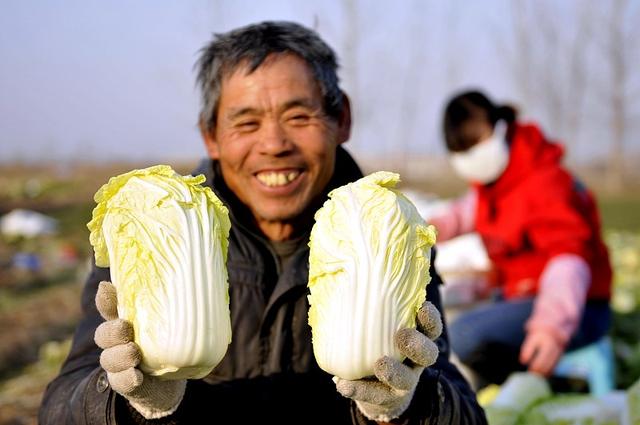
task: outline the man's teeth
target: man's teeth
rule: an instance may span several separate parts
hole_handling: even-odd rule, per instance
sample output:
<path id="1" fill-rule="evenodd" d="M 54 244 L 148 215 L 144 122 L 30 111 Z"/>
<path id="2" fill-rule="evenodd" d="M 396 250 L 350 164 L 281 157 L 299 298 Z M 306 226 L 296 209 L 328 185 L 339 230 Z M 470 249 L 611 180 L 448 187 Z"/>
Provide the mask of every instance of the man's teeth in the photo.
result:
<path id="1" fill-rule="evenodd" d="M 276 172 L 270 172 L 260 173 L 256 176 L 259 181 L 264 184 L 270 187 L 281 186 L 285 185 L 296 179 L 300 173 L 297 171 L 293 171 L 284 173 Z"/>

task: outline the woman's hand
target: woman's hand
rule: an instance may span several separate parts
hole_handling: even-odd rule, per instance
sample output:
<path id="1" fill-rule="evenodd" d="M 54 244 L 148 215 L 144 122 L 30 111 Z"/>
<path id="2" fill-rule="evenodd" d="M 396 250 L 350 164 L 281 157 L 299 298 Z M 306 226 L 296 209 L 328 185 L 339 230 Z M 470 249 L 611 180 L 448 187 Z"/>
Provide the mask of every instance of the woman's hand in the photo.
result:
<path id="1" fill-rule="evenodd" d="M 550 333 L 540 329 L 528 331 L 521 348 L 519 359 L 522 364 L 528 365 L 528 370 L 545 376 L 550 376 L 557 363 L 564 352 L 565 347 Z"/>

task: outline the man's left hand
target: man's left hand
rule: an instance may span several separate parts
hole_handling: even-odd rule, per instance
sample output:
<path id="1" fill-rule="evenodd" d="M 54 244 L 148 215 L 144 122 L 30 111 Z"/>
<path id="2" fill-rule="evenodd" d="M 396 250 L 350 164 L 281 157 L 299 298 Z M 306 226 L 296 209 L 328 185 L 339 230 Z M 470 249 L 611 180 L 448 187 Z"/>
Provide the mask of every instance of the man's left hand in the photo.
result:
<path id="1" fill-rule="evenodd" d="M 360 411 L 369 419 L 381 422 L 387 422 L 400 416 L 409 406 L 423 370 L 435 363 L 438 355 L 438 348 L 434 342 L 439 336 L 442 331 L 442 324 L 440 313 L 432 303 L 426 301 L 418 312 L 417 321 L 418 329 L 407 328 L 399 330 L 395 335 L 395 342 L 401 353 L 408 359 L 404 363 L 388 356 L 384 356 L 378 360 L 374 366 L 375 379 L 346 380 L 335 377 L 336 389 L 344 396 L 355 400 Z"/>
<path id="2" fill-rule="evenodd" d="M 548 377 L 552 372 L 560 358 L 564 352 L 564 346 L 550 333 L 543 330 L 533 330 L 528 332 L 522 345 L 520 352 L 520 362 L 528 366 L 528 370 Z"/>

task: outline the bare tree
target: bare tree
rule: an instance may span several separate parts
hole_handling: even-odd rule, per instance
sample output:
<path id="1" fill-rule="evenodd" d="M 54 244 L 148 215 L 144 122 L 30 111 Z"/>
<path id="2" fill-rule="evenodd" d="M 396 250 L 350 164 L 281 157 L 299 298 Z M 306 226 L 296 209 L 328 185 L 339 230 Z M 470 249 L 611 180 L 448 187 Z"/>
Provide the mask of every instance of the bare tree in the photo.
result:
<path id="1" fill-rule="evenodd" d="M 462 67 L 460 57 L 465 43 L 462 42 L 460 35 L 460 21 L 459 17 L 461 5 L 456 1 L 453 0 L 446 2 L 444 19 L 446 23 L 446 38 L 447 48 L 450 53 L 445 58 L 445 87 L 457 87 L 460 81 Z"/>
<path id="2" fill-rule="evenodd" d="M 519 88 L 525 109 L 536 109 L 542 114 L 551 134 L 561 137 L 568 146 L 575 147 L 583 115 L 587 80 L 586 67 L 591 36 L 592 8 L 583 0 L 577 0 L 573 5 L 575 10 L 559 10 L 559 4 L 536 0 L 524 0 L 510 3 L 513 32 L 513 42 L 512 49 L 508 54 L 508 62 L 511 69 L 515 85 Z"/>
<path id="3" fill-rule="evenodd" d="M 604 99 L 608 99 L 610 117 L 611 137 L 607 168 L 607 183 L 610 190 L 617 191 L 622 190 L 625 174 L 625 140 L 629 129 L 632 123 L 633 103 L 639 93 L 638 86 L 632 90 L 633 79 L 638 82 L 638 73 L 633 71 L 638 69 L 637 58 L 632 55 L 638 51 L 638 39 L 640 32 L 637 25 L 632 25 L 635 16 L 640 15 L 637 8 L 634 16 L 631 7 L 631 2 L 627 0 L 612 0 L 609 4 L 609 13 L 603 13 L 607 36 L 603 38 L 604 42 L 600 44 L 602 55 L 609 68 L 609 81 L 603 81 L 600 87 Z"/>
<path id="4" fill-rule="evenodd" d="M 610 137 L 606 159 L 606 182 L 609 190 L 618 191 L 622 189 L 625 176 L 626 141 L 638 112 L 638 105 L 633 103 L 640 95 L 640 75 L 633 71 L 640 68 L 638 41 L 640 37 L 640 3 L 636 0 L 612 0 L 608 2 L 589 2 L 585 0 L 574 0 L 572 10 L 559 10 L 560 6 L 568 3 L 550 3 L 543 1 L 523 0 L 511 3 L 515 51 L 510 53 L 514 79 L 521 92 L 523 101 L 528 105 L 536 105 L 541 108 L 552 133 L 561 136 L 569 146 L 575 148 L 580 134 L 594 133 L 599 124 L 608 129 Z M 599 116 L 608 116 L 606 123 L 598 121 Z"/>
<path id="5" fill-rule="evenodd" d="M 410 171 L 408 167 L 411 147 L 412 134 L 416 129 L 420 121 L 420 110 L 416 94 L 425 92 L 421 85 L 426 67 L 425 33 L 423 31 L 425 17 L 430 16 L 426 3 L 419 0 L 415 0 L 407 7 L 413 12 L 411 20 L 408 24 L 408 35 L 411 42 L 407 47 L 407 56 L 406 70 L 399 80 L 399 88 L 398 95 L 402 98 L 400 118 L 397 122 L 397 130 L 393 133 L 398 136 L 392 138 L 394 158 L 397 162 L 393 167 L 402 175 L 408 175 Z"/>

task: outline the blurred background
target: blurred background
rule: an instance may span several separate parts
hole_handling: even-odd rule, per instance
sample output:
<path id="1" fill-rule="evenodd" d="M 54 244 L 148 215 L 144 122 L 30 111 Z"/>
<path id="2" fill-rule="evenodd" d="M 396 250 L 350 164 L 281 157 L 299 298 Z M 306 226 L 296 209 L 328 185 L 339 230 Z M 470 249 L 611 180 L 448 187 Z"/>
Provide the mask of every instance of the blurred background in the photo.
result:
<path id="1" fill-rule="evenodd" d="M 87 226 L 94 205 L 92 195 L 109 177 L 131 169 L 167 162 L 180 172 L 190 173 L 204 153 L 196 124 L 199 103 L 193 67 L 201 47 L 216 33 L 261 20 L 293 20 L 316 29 L 340 56 L 342 85 L 351 98 L 355 116 L 352 140 L 346 145 L 366 171 L 385 169 L 401 172 L 405 188 L 427 199 L 446 199 L 460 194 L 466 184 L 453 175 L 446 160 L 440 125 L 443 106 L 453 93 L 472 88 L 484 89 L 496 102 L 514 105 L 524 119 L 536 120 L 550 138 L 563 142 L 567 150 L 566 164 L 596 192 L 615 269 L 615 322 L 612 330 L 619 388 L 625 388 L 640 376 L 640 181 L 636 164 L 640 158 L 640 0 L 613 0 L 602 3 L 584 0 L 387 1 L 353 0 L 314 2 L 193 0 L 188 2 L 67 0 L 0 1 L 0 424 L 33 424 L 44 385 L 55 375 L 67 351 L 72 331 L 80 315 L 79 299 L 90 256 Z"/>

